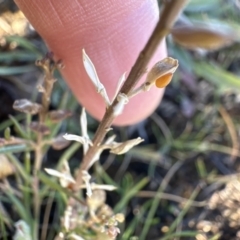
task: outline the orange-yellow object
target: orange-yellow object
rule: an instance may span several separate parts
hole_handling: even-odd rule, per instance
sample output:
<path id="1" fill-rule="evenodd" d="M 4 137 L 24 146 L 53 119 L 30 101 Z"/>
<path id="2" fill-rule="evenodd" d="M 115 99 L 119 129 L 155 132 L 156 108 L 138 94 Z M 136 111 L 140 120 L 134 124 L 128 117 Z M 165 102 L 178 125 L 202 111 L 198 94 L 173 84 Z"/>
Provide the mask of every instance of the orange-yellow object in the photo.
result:
<path id="1" fill-rule="evenodd" d="M 157 79 L 155 82 L 156 87 L 161 88 L 163 88 L 167 86 L 171 81 L 173 74 L 174 73 L 168 73 L 164 75 Z"/>

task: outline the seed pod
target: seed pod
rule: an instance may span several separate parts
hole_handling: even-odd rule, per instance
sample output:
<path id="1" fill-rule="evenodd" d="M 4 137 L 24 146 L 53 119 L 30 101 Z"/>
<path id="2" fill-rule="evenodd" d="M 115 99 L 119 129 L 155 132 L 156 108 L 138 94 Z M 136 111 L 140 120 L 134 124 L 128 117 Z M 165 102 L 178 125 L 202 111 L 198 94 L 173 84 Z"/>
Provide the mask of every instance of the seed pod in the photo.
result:
<path id="1" fill-rule="evenodd" d="M 71 111 L 67 110 L 54 110 L 56 111 L 51 111 L 49 112 L 49 116 L 50 120 L 52 120 L 54 122 L 59 122 L 71 116 L 72 115 Z"/>
<path id="2" fill-rule="evenodd" d="M 190 49 L 194 49 L 199 48 L 209 50 L 215 50 L 225 46 L 230 45 L 235 39 L 236 41 L 236 36 L 234 32 L 232 30 L 228 29 L 223 30 L 219 30 L 219 28 L 213 28 L 212 26 L 188 25 L 186 26 L 182 26 L 173 28 L 171 31 L 172 36 L 174 41 L 180 45 L 186 48 Z"/>
<path id="3" fill-rule="evenodd" d="M 37 133 L 40 133 L 44 135 L 48 135 L 50 133 L 50 129 L 46 126 L 45 125 L 38 122 L 31 122 L 29 126 L 29 128 Z"/>
<path id="4" fill-rule="evenodd" d="M 150 71 L 147 76 L 146 83 L 147 88 L 150 88 L 153 83 L 159 88 L 162 88 L 167 86 L 170 82 L 172 78 L 173 74 L 176 70 L 178 66 L 178 60 L 174 59 L 170 57 L 168 57 L 156 63 Z"/>
<path id="5" fill-rule="evenodd" d="M 13 108 L 18 111 L 31 114 L 33 115 L 39 113 L 42 107 L 40 104 L 34 103 L 26 99 L 19 99 L 21 100 L 16 100 L 13 105 Z"/>
<path id="6" fill-rule="evenodd" d="M 165 87 L 170 83 L 173 76 L 173 73 L 167 73 L 167 74 L 162 76 L 158 78 L 155 82 L 156 87 L 160 88 L 164 88 Z"/>

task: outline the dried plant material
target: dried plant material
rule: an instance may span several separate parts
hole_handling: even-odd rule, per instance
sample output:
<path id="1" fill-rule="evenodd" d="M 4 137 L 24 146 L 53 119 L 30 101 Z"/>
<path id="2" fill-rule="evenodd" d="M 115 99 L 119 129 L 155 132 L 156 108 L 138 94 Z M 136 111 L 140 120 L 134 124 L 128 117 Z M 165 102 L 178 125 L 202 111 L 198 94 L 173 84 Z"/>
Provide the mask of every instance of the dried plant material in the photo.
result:
<path id="1" fill-rule="evenodd" d="M 51 145 L 53 149 L 58 150 L 60 150 L 66 148 L 70 143 L 69 141 L 65 139 L 62 135 L 60 135 L 58 136 L 52 140 L 52 145 Z"/>
<path id="2" fill-rule="evenodd" d="M 82 135 L 86 140 L 87 138 L 86 144 L 84 141 L 83 146 L 84 155 L 85 155 L 89 148 L 89 142 L 91 142 L 87 131 L 87 118 L 85 108 L 82 108 L 82 112 L 80 118 L 80 123 L 82 134 Z"/>
<path id="3" fill-rule="evenodd" d="M 145 91 L 149 91 L 151 87 L 155 84 L 155 86 L 159 88 L 163 88 L 167 86 L 170 82 L 174 73 L 178 67 L 178 60 L 168 57 L 156 63 L 150 71 L 148 72 L 145 83 L 144 83 L 139 87 L 135 89 L 127 95 L 130 98 L 140 93 Z"/>
<path id="4" fill-rule="evenodd" d="M 119 155 L 123 154 L 127 152 L 133 147 L 144 141 L 145 140 L 139 137 L 138 138 L 130 140 L 120 143 L 118 143 L 114 142 L 110 152 L 115 154 Z"/>
<path id="5" fill-rule="evenodd" d="M 29 23 L 28 21 L 22 12 L 20 10 L 18 11 L 13 11 L 15 12 L 10 11 L 2 12 L 1 10 L 0 21 L 0 38 L 2 38 L 4 36 L 26 36 L 27 33 L 28 35 L 29 27 Z"/>
<path id="6" fill-rule="evenodd" d="M 209 200 L 208 198 L 208 203 L 203 210 L 205 213 L 205 218 L 197 222 L 196 226 L 197 230 L 201 231 L 201 232 L 217 234 L 222 232 L 222 229 L 240 229 L 240 212 L 239 208 L 240 200 L 239 174 L 234 174 L 221 177 L 216 177 L 216 184 L 225 183 L 227 184 L 219 188 L 219 190 L 214 191 Z M 226 233 L 224 233 L 225 236 L 221 236 L 221 239 L 239 239 L 238 237 L 236 238 L 226 237 Z M 210 239 L 209 234 L 205 239 Z M 214 213 L 214 219 L 212 217 Z"/>
<path id="7" fill-rule="evenodd" d="M 50 133 L 50 129 L 45 125 L 39 122 L 31 122 L 29 126 L 30 129 L 37 133 L 41 133 L 43 135 L 48 135 Z"/>
<path id="8" fill-rule="evenodd" d="M 129 99 L 127 95 L 122 93 L 119 93 L 117 97 L 118 103 L 113 109 L 113 116 L 115 116 L 115 117 L 119 115 L 123 112 L 124 107 L 129 101 Z"/>
<path id="9" fill-rule="evenodd" d="M 92 210 L 91 211 L 95 212 L 98 208 L 104 204 L 106 200 L 106 192 L 102 190 L 95 190 L 91 189 L 93 190 L 91 198 L 87 198 L 87 203 L 88 207 Z"/>
<path id="10" fill-rule="evenodd" d="M 48 115 L 51 121 L 55 122 L 59 122 L 71 116 L 72 116 L 72 112 L 68 110 L 57 110 L 53 111 L 50 111 Z"/>
<path id="11" fill-rule="evenodd" d="M 236 36 L 234 32 L 232 30 L 228 29 L 223 30 L 218 27 L 209 26 L 191 25 L 187 25 L 185 26 L 181 26 L 173 28 L 171 31 L 172 36 L 175 42 L 184 47 L 190 49 L 195 49 L 199 48 L 209 50 L 215 50 L 225 46 L 230 45 L 234 41 L 236 40 Z"/>
<path id="12" fill-rule="evenodd" d="M 90 139 L 85 139 L 87 138 L 80 136 L 71 134 L 67 134 L 67 133 L 62 136 L 67 140 L 72 141 L 76 141 L 81 143 L 82 144 L 88 144 L 92 146 L 92 143 Z"/>
<path id="13" fill-rule="evenodd" d="M 171 74 L 171 77 L 176 70 L 178 66 L 178 60 L 174 59 L 170 57 L 168 57 L 156 63 L 147 75 L 146 82 L 146 91 L 148 91 L 149 90 L 151 85 L 155 84 L 159 88 L 161 83 L 162 86 L 161 87 L 165 87 L 171 80 L 167 80 Z"/>
<path id="14" fill-rule="evenodd" d="M 59 171 L 52 169 L 45 168 L 45 170 L 48 174 L 53 176 L 59 178 L 60 185 L 64 188 L 72 188 L 72 187 L 75 183 L 75 181 L 71 174 L 69 166 L 67 162 L 68 161 L 64 161 L 64 163 L 62 169 Z"/>
<path id="15" fill-rule="evenodd" d="M 63 225 L 67 232 L 68 230 L 69 232 L 71 225 L 71 221 L 72 211 L 72 207 L 70 206 L 68 206 L 65 211 L 64 213 L 63 224 Z"/>
<path id="16" fill-rule="evenodd" d="M 41 110 L 42 106 L 40 104 L 34 103 L 26 99 L 19 99 L 21 100 L 16 100 L 13 105 L 13 108 L 18 111 L 34 115 L 35 114 L 39 113 Z"/>
<path id="17" fill-rule="evenodd" d="M 36 87 L 39 93 L 45 93 L 45 87 L 44 89 L 43 85 L 39 85 Z"/>
<path id="18" fill-rule="evenodd" d="M 118 221 L 120 223 L 124 222 L 125 221 L 125 217 L 122 213 L 118 213 L 114 216 L 117 222 Z"/>
<path id="19" fill-rule="evenodd" d="M 108 137 L 104 144 L 104 145 L 108 145 L 114 142 L 114 141 L 116 137 L 116 135 L 111 135 L 113 136 Z"/>
<path id="20" fill-rule="evenodd" d="M 107 231 L 108 236 L 112 238 L 113 239 L 115 239 L 120 232 L 120 229 L 119 228 L 114 226 L 110 226 Z"/>
<path id="21" fill-rule="evenodd" d="M 7 176 L 12 175 L 15 171 L 15 169 L 13 165 L 12 164 L 5 155 L 1 154 L 0 155 L 0 179 L 6 178 Z"/>
<path id="22" fill-rule="evenodd" d="M 89 168 L 97 161 L 100 159 L 100 156 L 103 151 L 112 148 L 108 145 L 104 145 L 106 144 L 99 146 L 97 149 L 97 150 L 91 160 L 88 165 L 89 165 Z"/>
<path id="23" fill-rule="evenodd" d="M 101 154 L 104 150 L 112 148 L 111 147 L 111 145 L 116 137 L 116 135 L 113 135 L 107 139 L 103 145 L 98 146 L 97 150 L 94 155 L 90 162 L 89 163 L 89 168 L 97 161 L 99 160 Z"/>
<path id="24" fill-rule="evenodd" d="M 84 170 L 83 172 L 82 170 L 82 178 L 86 185 L 86 195 L 89 197 L 93 196 L 92 195 L 92 191 L 90 181 L 91 177 L 89 173 L 88 172 Z"/>
<path id="25" fill-rule="evenodd" d="M 105 102 L 107 109 L 111 104 L 105 88 L 103 84 L 101 83 L 99 79 L 95 68 L 94 65 L 87 54 L 86 53 L 84 49 L 82 51 L 83 63 L 86 71 L 89 77 L 96 88 L 97 92 L 102 96 Z"/>
<path id="26" fill-rule="evenodd" d="M 30 228 L 27 223 L 23 220 L 19 220 L 19 221 L 15 223 L 16 230 L 15 234 L 13 238 L 15 240 L 29 240 L 33 239 L 31 237 L 31 233 Z"/>
<path id="27" fill-rule="evenodd" d="M 114 96 L 112 100 L 112 104 L 113 102 L 117 96 L 122 86 L 126 79 L 126 72 L 124 73 L 123 74 L 120 78 L 118 82 L 118 83 Z"/>
<path id="28" fill-rule="evenodd" d="M 112 185 L 103 184 L 99 184 L 91 183 L 91 189 L 94 190 L 100 190 L 113 191 L 117 189 L 118 188 Z M 81 185 L 80 188 L 82 189 L 86 188 L 86 185 Z"/>
<path id="29" fill-rule="evenodd" d="M 80 118 L 80 122 L 82 134 L 83 137 L 89 137 L 87 131 L 87 118 L 85 108 L 82 108 L 82 110 Z"/>

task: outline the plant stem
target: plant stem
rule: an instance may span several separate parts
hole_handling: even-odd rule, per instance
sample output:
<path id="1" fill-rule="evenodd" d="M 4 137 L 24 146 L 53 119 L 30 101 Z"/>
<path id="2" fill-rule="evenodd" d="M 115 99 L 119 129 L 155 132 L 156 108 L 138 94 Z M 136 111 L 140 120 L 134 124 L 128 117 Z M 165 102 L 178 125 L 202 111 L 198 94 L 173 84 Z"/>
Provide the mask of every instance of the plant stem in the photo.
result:
<path id="1" fill-rule="evenodd" d="M 41 166 L 42 158 L 42 150 L 41 146 L 42 136 L 40 132 L 37 137 L 37 140 L 35 150 L 35 159 L 33 173 L 33 185 L 34 203 L 34 219 L 35 217 L 34 224 L 34 230 L 33 228 L 34 239 L 40 239 L 38 238 L 39 224 L 40 203 L 41 204 L 39 193 L 39 185 L 38 172 Z"/>
<path id="2" fill-rule="evenodd" d="M 140 53 L 133 67 L 132 68 L 128 77 L 120 91 L 121 93 L 128 94 L 134 87 L 137 83 L 144 72 L 151 58 L 156 50 L 158 46 L 164 38 L 169 32 L 172 27 L 178 16 L 181 12 L 188 0 L 184 0 L 178 1 L 174 0 L 170 0 L 165 2 L 161 16 L 152 34 L 143 50 Z M 82 170 L 89 170 L 91 160 L 92 160 L 98 148 L 99 144 L 101 144 L 104 138 L 114 119 L 113 112 L 114 107 L 117 105 L 118 102 L 116 98 L 111 106 L 107 109 L 103 118 L 97 130 L 93 140 L 93 146 L 89 149 L 84 158 L 81 166 L 78 170 L 75 187 L 77 191 L 82 181 Z"/>
<path id="3" fill-rule="evenodd" d="M 40 112 L 39 113 L 39 123 L 43 125 L 45 121 L 48 113 L 51 95 L 53 88 L 54 82 L 56 81 L 53 76 L 53 71 L 57 68 L 58 64 L 59 63 L 54 63 L 52 60 L 52 56 L 49 54 L 43 59 L 37 62 L 37 65 L 41 66 L 44 70 L 45 74 L 43 85 L 41 89 L 42 93 L 42 108 Z M 42 145 L 43 139 L 43 134 L 39 131 L 37 134 L 37 139 L 35 147 L 35 159 L 33 173 L 33 183 L 34 205 L 34 215 L 35 219 L 34 224 L 34 239 L 39 239 L 38 233 L 39 231 L 39 221 L 40 213 L 41 199 L 39 193 L 39 184 L 38 171 L 41 169 L 43 156 L 44 154 L 43 143 Z"/>

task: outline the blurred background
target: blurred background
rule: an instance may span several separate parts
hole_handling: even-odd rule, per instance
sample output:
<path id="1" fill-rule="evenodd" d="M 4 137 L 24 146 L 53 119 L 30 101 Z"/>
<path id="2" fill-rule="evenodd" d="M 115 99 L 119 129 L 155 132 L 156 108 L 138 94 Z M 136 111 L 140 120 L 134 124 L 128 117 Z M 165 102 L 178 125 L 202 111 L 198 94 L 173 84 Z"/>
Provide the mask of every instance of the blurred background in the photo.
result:
<path id="1" fill-rule="evenodd" d="M 212 239 L 240 239 L 240 186 L 239 182 L 240 172 L 239 144 L 240 124 L 240 0 L 191 0 L 168 37 L 167 41 L 169 56 L 177 58 L 180 64 L 172 82 L 166 89 L 163 100 L 155 112 L 149 118 L 135 126 L 123 128 L 114 128 L 118 139 L 122 141 L 140 136 L 145 139 L 144 143 L 134 148 L 122 157 L 104 153 L 101 158 L 101 163 L 94 168 L 95 176 L 98 181 L 118 186 L 118 190 L 107 195 L 107 203 L 117 212 L 124 212 L 126 217 L 125 225 L 122 226 L 120 239 L 141 239 L 144 230 L 148 232 L 146 239 L 195 239 L 199 240 Z M 13 115 L 20 123 L 25 117 L 13 110 L 12 105 L 16 99 L 25 98 L 39 101 L 36 86 L 42 81 L 43 73 L 35 65 L 35 61 L 46 54 L 47 49 L 43 41 L 16 6 L 12 0 L 0 0 L 0 137 L 9 126 L 14 134 L 14 124 L 8 115 Z M 10 239 L 14 230 L 11 225 L 19 219 L 19 214 L 5 194 L 7 181 L 10 185 L 15 186 L 14 168 L 4 156 L 7 151 L 16 151 L 0 147 L 0 216 L 0 239 Z M 79 117 L 81 108 L 72 95 L 59 73 L 52 97 L 51 109 L 66 108 L 73 113 L 72 117 L 64 121 L 60 132 L 79 133 Z M 45 158 L 44 167 L 54 168 L 66 149 L 58 151 L 50 149 Z M 48 224 L 56 230 L 60 213 L 55 213 L 60 204 L 56 201 L 51 207 L 51 216 Z M 77 167 L 82 156 L 82 151 L 75 147 L 69 160 L 71 168 Z M 93 135 L 99 124 L 88 115 L 89 135 Z M 16 153 L 20 162 L 23 157 L 20 153 Z M 53 239 L 50 232 L 47 239 Z M 151 224 L 146 227 L 146 222 Z"/>

